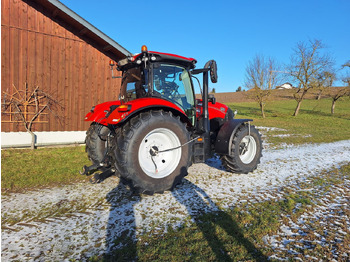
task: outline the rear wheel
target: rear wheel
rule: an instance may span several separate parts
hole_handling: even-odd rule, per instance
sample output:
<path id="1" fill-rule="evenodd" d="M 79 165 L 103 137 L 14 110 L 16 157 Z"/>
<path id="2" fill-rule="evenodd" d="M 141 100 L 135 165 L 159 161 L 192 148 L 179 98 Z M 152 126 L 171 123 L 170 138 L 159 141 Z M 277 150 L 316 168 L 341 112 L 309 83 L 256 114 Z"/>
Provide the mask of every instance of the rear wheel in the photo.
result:
<path id="1" fill-rule="evenodd" d="M 139 192 L 148 194 L 161 193 L 164 191 L 173 189 L 176 184 L 180 183 L 182 179 L 187 173 L 187 169 L 190 163 L 190 145 L 180 146 L 189 140 L 189 134 L 184 123 L 181 122 L 179 118 L 174 116 L 169 112 L 161 111 L 151 111 L 143 113 L 133 118 L 124 125 L 121 129 L 117 131 L 117 145 L 114 158 L 121 172 L 121 176 L 131 183 L 132 187 Z"/>
<path id="2" fill-rule="evenodd" d="M 237 173 L 247 173 L 251 172 L 256 169 L 260 161 L 262 149 L 262 145 L 261 136 L 258 131 L 254 126 L 244 125 L 240 126 L 234 135 L 230 147 L 231 152 L 230 155 L 226 155 L 221 157 L 222 162 L 226 169 L 229 171 Z"/>

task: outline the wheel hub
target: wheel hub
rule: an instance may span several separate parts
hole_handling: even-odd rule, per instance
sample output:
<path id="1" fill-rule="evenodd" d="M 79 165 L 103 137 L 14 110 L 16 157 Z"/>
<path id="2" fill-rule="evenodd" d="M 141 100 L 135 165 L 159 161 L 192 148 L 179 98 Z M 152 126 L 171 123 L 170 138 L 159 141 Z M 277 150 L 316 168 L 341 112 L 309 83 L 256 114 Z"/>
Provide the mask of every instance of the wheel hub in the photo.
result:
<path id="1" fill-rule="evenodd" d="M 152 157 L 156 156 L 157 155 L 159 150 L 158 151 L 158 147 L 154 146 L 152 147 L 151 148 L 149 152 Z"/>
<path id="2" fill-rule="evenodd" d="M 241 160 L 244 164 L 248 164 L 252 162 L 256 155 L 257 149 L 257 145 L 255 140 L 253 136 L 247 135 L 241 141 L 239 148 L 240 152 L 240 156 L 239 156 Z"/>

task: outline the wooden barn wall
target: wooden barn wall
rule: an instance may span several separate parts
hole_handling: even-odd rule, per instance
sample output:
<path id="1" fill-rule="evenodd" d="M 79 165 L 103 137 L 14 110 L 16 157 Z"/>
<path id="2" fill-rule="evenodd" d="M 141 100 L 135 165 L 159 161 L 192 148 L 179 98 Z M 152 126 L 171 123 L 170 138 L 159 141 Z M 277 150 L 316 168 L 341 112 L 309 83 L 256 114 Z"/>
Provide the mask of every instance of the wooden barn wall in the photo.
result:
<path id="1" fill-rule="evenodd" d="M 86 130 L 89 124 L 83 121 L 86 113 L 96 104 L 116 99 L 119 93 L 120 79 L 112 79 L 108 63 L 110 58 L 68 30 L 64 24 L 55 22 L 55 18 L 45 14 L 45 10 L 41 10 L 40 6 L 30 5 L 20 0 L 1 0 L 2 13 L 1 18 L 2 41 L 1 50 L 1 65 L 2 75 L 1 80 L 2 100 L 5 92 L 12 95 L 15 91 L 13 86 L 23 90 L 26 82 L 29 90 L 37 85 L 63 104 L 64 110 L 59 113 L 64 116 L 63 121 L 59 121 L 51 114 L 42 117 L 43 122 L 34 124 L 33 131 L 71 131 Z M 5 122 L 8 117 L 2 113 L 1 132 L 25 131 L 22 124 Z"/>

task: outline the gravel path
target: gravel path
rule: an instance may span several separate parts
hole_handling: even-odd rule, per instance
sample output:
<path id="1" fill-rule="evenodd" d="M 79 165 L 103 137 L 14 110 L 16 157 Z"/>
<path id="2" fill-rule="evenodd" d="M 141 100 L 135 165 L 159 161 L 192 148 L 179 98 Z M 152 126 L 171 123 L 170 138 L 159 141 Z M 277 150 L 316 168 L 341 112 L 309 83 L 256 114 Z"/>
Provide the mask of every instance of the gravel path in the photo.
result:
<path id="1" fill-rule="evenodd" d="M 284 185 L 292 185 L 297 181 L 306 180 L 308 176 L 316 175 L 323 170 L 349 163 L 350 159 L 350 140 L 326 144 L 294 146 L 281 149 L 265 149 L 261 163 L 256 171 L 247 175 L 226 173 L 222 168 L 220 161 L 215 158 L 209 160 L 207 164 L 196 164 L 189 168 L 189 176 L 173 191 L 161 195 L 147 196 L 132 195 L 119 181 L 115 176 L 98 185 L 78 184 L 66 186 L 62 188 L 46 189 L 40 191 L 2 196 L 2 221 L 19 221 L 15 224 L 3 223 L 1 248 L 3 261 L 68 261 L 73 258 L 83 260 L 87 257 L 116 248 L 111 240 L 119 236 L 130 236 L 136 240 L 138 235 L 152 231 L 166 232 L 168 226 L 175 227 L 189 221 L 191 215 L 207 212 L 236 205 L 243 199 L 254 198 L 254 202 L 278 197 L 278 188 Z M 304 214 L 299 223 L 291 222 L 283 227 L 279 235 L 267 237 L 265 242 L 276 249 L 276 259 L 280 250 L 292 248 L 290 243 L 302 243 L 295 231 L 302 228 L 303 220 L 312 221 L 311 217 L 316 217 L 325 223 L 336 208 L 349 215 L 349 183 L 337 190 L 339 196 L 336 200 L 324 198 L 324 205 L 319 205 L 315 212 Z M 339 221 L 335 219 L 333 223 L 346 223 L 337 231 L 347 233 L 350 229 L 350 217 L 343 215 Z M 323 241 L 321 236 L 319 242 Z"/>

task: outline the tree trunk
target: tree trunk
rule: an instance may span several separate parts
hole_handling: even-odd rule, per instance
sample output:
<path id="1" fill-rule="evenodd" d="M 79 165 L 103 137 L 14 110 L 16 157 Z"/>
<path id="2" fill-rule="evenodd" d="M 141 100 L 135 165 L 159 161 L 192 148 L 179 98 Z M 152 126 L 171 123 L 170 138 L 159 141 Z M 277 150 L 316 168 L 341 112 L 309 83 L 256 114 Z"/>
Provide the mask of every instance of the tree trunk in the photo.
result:
<path id="1" fill-rule="evenodd" d="M 262 116 L 265 120 L 264 106 L 264 104 L 262 103 L 258 103 L 260 104 L 261 114 L 262 112 Z"/>
<path id="2" fill-rule="evenodd" d="M 336 100 L 334 100 L 332 101 L 331 114 L 334 114 L 335 110 L 335 106 Z"/>
<path id="3" fill-rule="evenodd" d="M 303 89 L 303 91 L 300 97 L 298 98 L 295 97 L 295 99 L 297 102 L 297 106 L 293 115 L 293 116 L 297 116 L 299 112 L 301 105 L 302 100 L 303 102 L 304 97 L 309 89 Z"/>
<path id="4" fill-rule="evenodd" d="M 320 91 L 317 96 L 316 99 L 316 100 L 320 100 L 321 99 L 322 91 Z"/>
<path id="5" fill-rule="evenodd" d="M 301 105 L 302 100 L 301 100 L 299 101 L 298 102 L 298 103 L 294 113 L 293 116 L 297 116 L 299 112 Z"/>
<path id="6" fill-rule="evenodd" d="M 35 148 L 36 138 L 36 134 L 35 136 L 34 132 L 30 131 L 27 132 L 30 133 L 31 137 L 32 137 L 31 142 L 31 148 L 33 151 L 36 147 Z"/>

